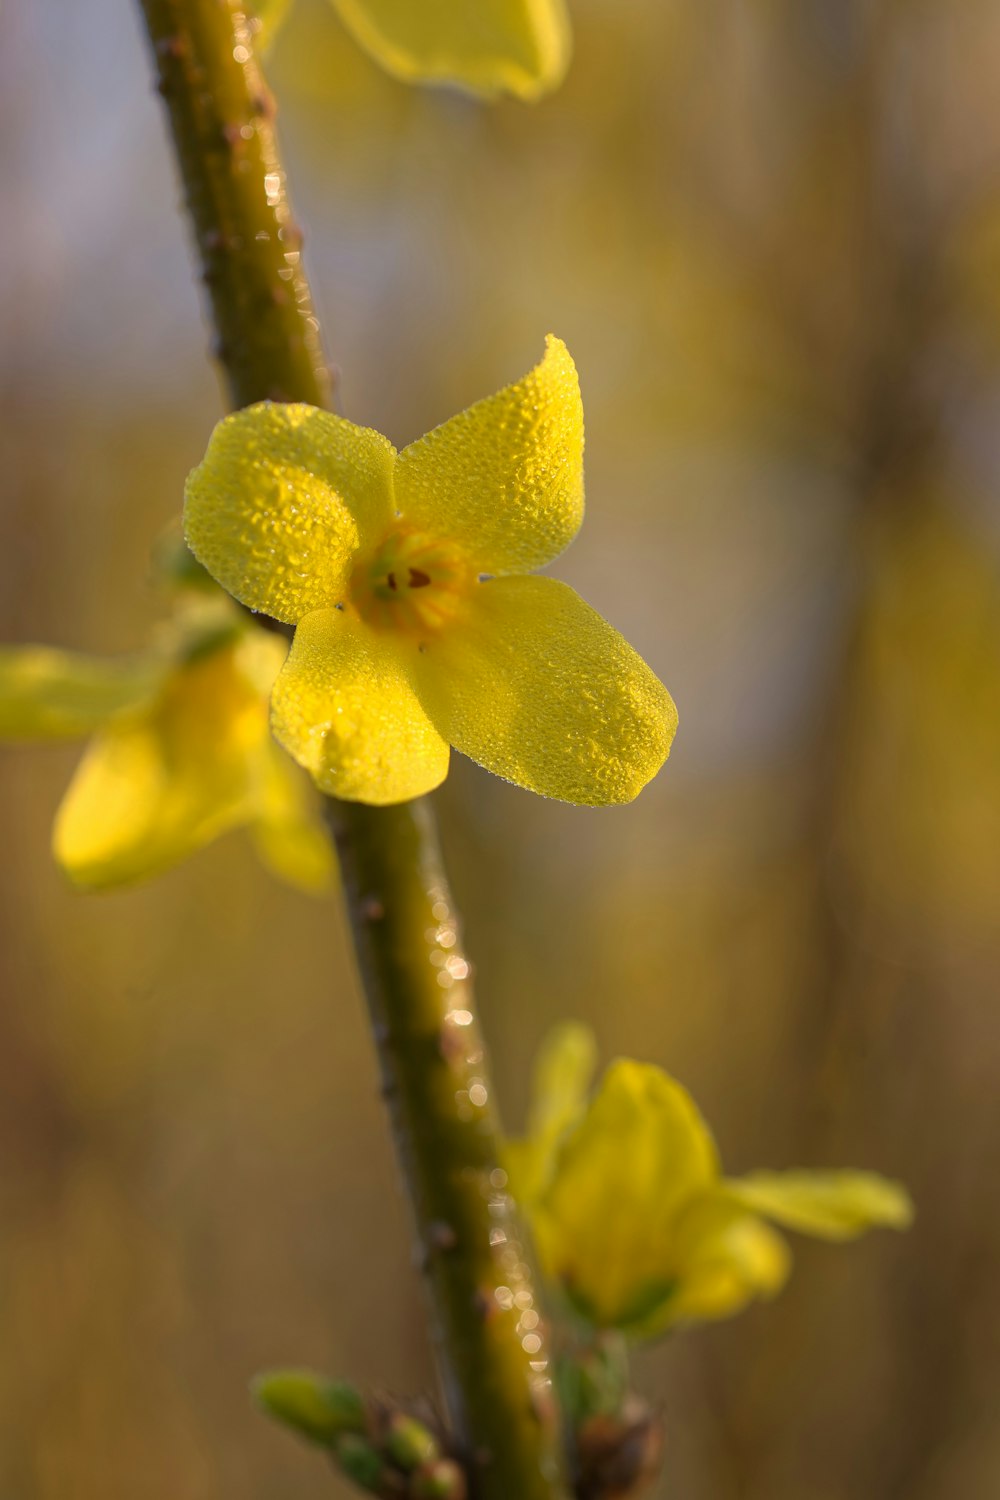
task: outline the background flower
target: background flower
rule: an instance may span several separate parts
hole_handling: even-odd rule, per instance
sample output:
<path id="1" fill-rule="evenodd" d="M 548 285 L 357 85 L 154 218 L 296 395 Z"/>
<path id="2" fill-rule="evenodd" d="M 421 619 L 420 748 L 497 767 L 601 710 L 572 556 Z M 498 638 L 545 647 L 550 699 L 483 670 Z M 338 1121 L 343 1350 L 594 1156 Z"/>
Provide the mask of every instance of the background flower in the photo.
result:
<path id="1" fill-rule="evenodd" d="M 783 1286 L 791 1263 L 787 1245 L 766 1220 L 821 1238 L 846 1241 L 874 1226 L 908 1228 L 913 1213 L 905 1188 L 864 1172 L 755 1173 L 740 1179 L 724 1179 L 712 1135 L 686 1090 L 661 1069 L 625 1058 L 610 1064 L 589 1104 L 587 1096 L 594 1046 L 579 1026 L 568 1025 L 552 1033 L 539 1060 L 531 1134 L 510 1152 L 514 1193 L 526 1201 L 542 1263 L 586 1322 L 648 1337 L 677 1325 L 731 1316 L 756 1297 L 771 1297 Z"/>
<path id="2" fill-rule="evenodd" d="M 56 860 L 75 884 L 92 890 L 127 884 L 162 872 L 234 827 L 248 826 L 260 856 L 279 875 L 311 891 L 328 887 L 332 872 L 329 844 L 315 820 L 306 786 L 268 733 L 268 694 L 288 648 L 283 640 L 245 623 L 221 596 L 182 610 L 148 653 L 122 661 L 90 657 L 45 647 L 0 648 L 0 738 L 38 740 L 92 736 L 56 815 L 52 841 Z"/>
<path id="3" fill-rule="evenodd" d="M 335 10 L 356 41 L 388 72 L 409 83 L 450 83 L 489 99 L 505 92 L 529 101 L 551 90 L 561 82 L 569 62 L 572 38 L 563 0 L 409 0 L 332 0 Z M 257 10 L 263 24 L 263 40 L 268 43 L 288 10 L 291 0 L 258 0 Z"/>

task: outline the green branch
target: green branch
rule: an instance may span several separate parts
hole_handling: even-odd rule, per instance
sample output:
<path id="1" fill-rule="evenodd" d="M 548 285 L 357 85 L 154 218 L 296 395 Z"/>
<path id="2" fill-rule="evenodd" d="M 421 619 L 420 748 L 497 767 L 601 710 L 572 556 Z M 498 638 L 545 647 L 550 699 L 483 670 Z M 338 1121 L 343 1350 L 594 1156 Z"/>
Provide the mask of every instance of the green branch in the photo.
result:
<path id="1" fill-rule="evenodd" d="M 328 801 L 328 820 L 337 842 L 355 940 L 400 1158 L 414 1208 L 447 1403 L 478 1500 L 553 1500 L 564 1494 L 559 1426 L 531 1273 L 500 1163 L 492 1081 L 478 1028 L 467 961 L 461 955 L 456 919 L 440 860 L 431 810 L 421 802 L 385 809 Z M 255 60 L 250 27 L 236 0 L 141 0 L 218 335 L 215 348 L 236 407 L 266 398 L 329 404 L 330 385 L 299 254 L 301 240 L 289 208 L 273 130 L 273 104 Z"/>
<path id="2" fill-rule="evenodd" d="M 432 813 L 425 801 L 381 809 L 329 800 L 328 816 L 341 858 L 355 938 L 381 1060 L 385 1092 L 414 1209 L 434 1315 L 434 1330 L 450 1413 L 481 1476 L 476 1493 L 500 1500 L 535 1500 L 560 1494 L 557 1420 L 541 1320 L 515 1210 L 499 1160 L 497 1120 L 488 1063 L 477 1022 L 468 962 L 463 955 L 456 916 L 441 863 Z"/>
<path id="3" fill-rule="evenodd" d="M 330 405 L 331 389 L 307 282 L 301 267 L 302 234 L 291 212 L 274 131 L 275 104 L 254 56 L 252 31 L 243 6 L 217 0 L 140 0 L 154 52 L 158 87 L 166 105 L 187 207 L 194 229 L 202 276 L 209 293 L 215 336 L 213 352 L 223 369 L 234 408 L 267 399 Z"/>

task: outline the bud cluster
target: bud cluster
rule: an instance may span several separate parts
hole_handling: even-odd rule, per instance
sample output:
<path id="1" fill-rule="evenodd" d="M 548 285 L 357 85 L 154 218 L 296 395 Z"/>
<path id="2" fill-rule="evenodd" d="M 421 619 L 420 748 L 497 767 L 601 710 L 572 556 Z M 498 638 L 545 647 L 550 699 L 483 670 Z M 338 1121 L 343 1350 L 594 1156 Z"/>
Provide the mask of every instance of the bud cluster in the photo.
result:
<path id="1" fill-rule="evenodd" d="M 310 1372 L 286 1370 L 265 1374 L 255 1382 L 254 1395 L 269 1414 L 329 1451 L 337 1467 L 362 1490 L 386 1500 L 467 1500 L 467 1484 L 463 1466 L 448 1451 L 444 1436 L 434 1419 L 405 1410 L 395 1401 L 364 1394 L 349 1382 L 331 1381 Z"/>

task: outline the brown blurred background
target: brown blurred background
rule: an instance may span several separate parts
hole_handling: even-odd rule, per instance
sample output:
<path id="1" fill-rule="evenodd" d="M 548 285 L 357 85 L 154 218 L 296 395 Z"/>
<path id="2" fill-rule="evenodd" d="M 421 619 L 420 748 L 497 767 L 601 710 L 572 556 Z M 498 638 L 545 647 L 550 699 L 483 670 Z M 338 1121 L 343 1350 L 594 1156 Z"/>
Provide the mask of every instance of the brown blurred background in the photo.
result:
<path id="1" fill-rule="evenodd" d="M 630 809 L 589 813 L 535 800 L 462 762 L 438 798 L 510 1124 L 520 1123 L 531 1055 L 549 1022 L 577 1013 L 595 1025 L 606 1057 L 624 1051 L 661 1062 L 689 1085 L 716 1129 L 728 1167 L 855 1164 L 903 1176 L 918 1199 L 917 1229 L 841 1251 L 801 1244 L 793 1281 L 777 1304 L 649 1351 L 639 1362 L 643 1388 L 665 1402 L 670 1438 L 662 1497 L 698 1500 L 976 1500 L 1000 1493 L 1000 1015 L 1000 113 L 1000 10 L 993 0 L 572 0 L 577 57 L 564 90 L 537 108 L 410 91 L 377 73 L 319 0 L 300 0 L 271 63 L 294 194 L 346 414 L 403 442 L 529 368 L 550 329 L 565 338 L 580 367 L 588 422 L 588 524 L 558 570 L 626 633 L 674 691 L 682 725 L 669 767 Z M 259 1367 L 301 1362 L 414 1391 L 429 1381 L 418 1289 L 340 912 L 274 885 L 235 835 L 148 888 L 94 899 L 71 894 L 48 859 L 49 825 L 76 752 L 4 749 L 0 757 L 0 1492 L 6 1500 L 290 1500 L 341 1492 L 317 1459 L 251 1411 L 245 1385 Z M 131 6 L 40 0 L 6 9 L 0 65 L 1 636 L 113 651 L 140 645 L 156 612 L 147 556 L 220 409 L 158 107 Z"/>

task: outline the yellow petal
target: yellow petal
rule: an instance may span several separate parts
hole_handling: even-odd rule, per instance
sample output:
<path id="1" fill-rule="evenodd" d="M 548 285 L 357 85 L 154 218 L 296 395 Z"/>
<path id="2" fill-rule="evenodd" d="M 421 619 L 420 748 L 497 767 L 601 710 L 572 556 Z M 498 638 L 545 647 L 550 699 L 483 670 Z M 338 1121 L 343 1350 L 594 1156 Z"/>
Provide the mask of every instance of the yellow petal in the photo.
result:
<path id="1" fill-rule="evenodd" d="M 533 99 L 560 83 L 568 65 L 571 41 L 564 0 L 332 0 L 339 14 L 360 45 L 387 71 L 406 81 L 432 83 L 451 82 L 489 98 L 505 91 L 525 99 Z"/>
<path id="2" fill-rule="evenodd" d="M 277 739 L 312 775 L 321 790 L 346 800 L 382 805 L 400 802 L 426 793 L 444 781 L 449 763 L 449 747 L 428 717 L 415 691 L 412 673 L 417 651 L 403 652 L 393 634 L 376 632 L 346 610 L 330 609 L 308 615 L 299 624 L 287 663 L 276 683 L 272 699 L 272 725 Z"/>
<path id="3" fill-rule="evenodd" d="M 754 1215 L 726 1202 L 720 1195 L 710 1193 L 694 1201 L 681 1216 L 676 1227 L 674 1250 L 675 1283 L 669 1296 L 635 1332 L 650 1335 L 680 1323 L 721 1319 L 741 1311 L 751 1299 L 772 1297 L 784 1286 L 792 1262 L 784 1238 Z"/>
<path id="4" fill-rule="evenodd" d="M 665 762 L 676 727 L 676 710 L 667 691 L 630 645 L 568 586 L 546 577 L 513 577 L 476 584 L 463 614 L 438 635 L 430 638 L 418 660 L 421 697 L 439 731 L 455 747 L 497 775 L 543 795 L 582 805 L 606 805 L 630 801 Z"/>
<path id="5" fill-rule="evenodd" d="M 596 1063 L 596 1043 L 591 1029 L 579 1023 L 567 1022 L 552 1029 L 546 1037 L 535 1062 L 531 1108 L 525 1140 L 508 1142 L 505 1151 L 514 1196 L 527 1203 L 539 1197 L 550 1181 L 558 1159 L 558 1150 L 565 1135 L 585 1112 L 588 1091 Z"/>
<path id="6" fill-rule="evenodd" d="M 76 884 L 93 889 L 128 883 L 162 871 L 249 817 L 253 805 L 251 771 L 268 732 L 266 700 L 239 669 L 235 649 L 228 647 L 177 669 L 167 680 L 162 694 L 145 713 L 114 721 L 91 742 L 57 814 L 54 836 L 55 857 Z"/>
<path id="7" fill-rule="evenodd" d="M 464 549 L 480 573 L 528 572 L 552 560 L 573 540 L 583 519 L 583 413 L 575 366 L 564 344 L 550 335 L 542 362 L 520 381 L 464 411 L 400 452 L 396 467 L 396 502 L 405 520 L 417 530 L 448 538 Z"/>
<path id="8" fill-rule="evenodd" d="M 738 1179 L 726 1179 L 724 1186 L 730 1200 L 767 1217 L 788 1228 L 824 1239 L 845 1240 L 853 1238 L 873 1227 L 908 1228 L 913 1218 L 913 1204 L 904 1186 L 873 1173 L 850 1171 L 817 1172 L 795 1171 L 782 1173 L 759 1171 Z"/>
<path id="9" fill-rule="evenodd" d="M 277 677 L 288 655 L 289 643 L 283 634 L 267 629 L 257 627 L 242 617 L 231 650 L 232 676 L 241 680 L 239 691 L 233 701 L 235 707 L 242 701 L 244 692 L 252 692 L 264 699 L 268 699 Z M 269 735 L 262 737 L 262 743 L 269 745 L 273 742 Z"/>
<path id="10" fill-rule="evenodd" d="M 259 857 L 280 879 L 310 894 L 320 894 L 331 889 L 336 878 L 336 866 L 330 839 L 320 822 L 315 793 L 303 773 L 272 740 L 268 740 L 262 757 L 261 776 L 257 791 L 257 811 L 250 830 Z"/>
<path id="11" fill-rule="evenodd" d="M 262 54 L 272 45 L 275 36 L 283 23 L 290 4 L 290 0 L 255 0 L 253 8 L 259 22 L 259 29 L 256 35 L 256 47 L 258 52 Z"/>
<path id="12" fill-rule="evenodd" d="M 628 1327 L 645 1316 L 669 1295 L 675 1278 L 675 1223 L 688 1202 L 715 1183 L 719 1163 L 711 1136 L 688 1092 L 658 1068 L 621 1059 L 609 1068 L 584 1118 L 563 1142 L 554 1176 L 532 1218 L 540 1253 L 549 1273 L 562 1282 L 577 1305 L 596 1324 Z"/>
<path id="13" fill-rule="evenodd" d="M 215 426 L 204 461 L 188 476 L 185 504 L 185 534 L 193 553 L 219 583 L 244 604 L 286 622 L 341 601 L 355 551 L 377 540 L 392 518 L 393 447 L 380 434 L 308 405 L 264 403 L 236 412 Z"/>
<path id="14" fill-rule="evenodd" d="M 275 742 L 268 727 L 250 746 L 250 783 L 249 830 L 258 856 L 277 878 L 312 895 L 331 890 L 337 872 L 331 842 L 321 822 L 315 791 L 304 774 Z M 243 630 L 234 653 L 234 668 L 260 698 L 262 725 L 276 677 L 288 656 L 288 642 L 276 633 L 251 627 Z"/>
<path id="15" fill-rule="evenodd" d="M 0 737 L 22 739 L 74 738 L 91 732 L 115 714 L 140 707 L 154 692 L 163 675 L 163 665 L 153 654 L 119 661 L 102 659 L 40 646 L 0 649 Z"/>

